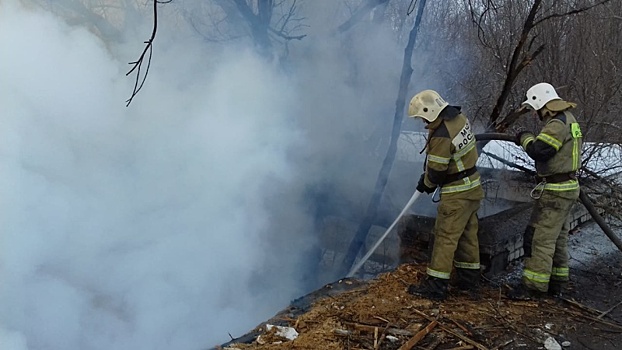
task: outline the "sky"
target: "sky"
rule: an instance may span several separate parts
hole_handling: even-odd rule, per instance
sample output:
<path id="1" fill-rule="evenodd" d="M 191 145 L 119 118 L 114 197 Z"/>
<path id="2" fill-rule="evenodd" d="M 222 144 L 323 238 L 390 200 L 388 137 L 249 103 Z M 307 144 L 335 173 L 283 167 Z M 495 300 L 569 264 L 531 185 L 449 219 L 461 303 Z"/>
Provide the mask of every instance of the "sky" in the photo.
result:
<path id="1" fill-rule="evenodd" d="M 121 47 L 112 47 L 81 26 L 70 26 L 52 14 L 36 8 L 23 9 L 16 1 L 0 1 L 0 170 L 0 346 L 1 350 L 80 349 L 203 349 L 229 340 L 229 334 L 239 337 L 309 290 L 304 272 L 316 239 L 317 187 L 333 183 L 362 207 L 379 163 L 369 154 L 360 154 L 362 132 L 369 142 L 375 142 L 372 130 L 390 130 L 401 51 L 377 30 L 347 58 L 335 52 L 336 44 L 318 34 L 309 38 L 304 68 L 294 67 L 296 74 L 286 73 L 245 46 L 236 45 L 207 53 L 198 39 L 167 35 L 162 23 L 146 85 L 129 107 L 124 106 L 133 85 L 133 77 L 125 77 L 129 63 L 139 55 L 145 36 L 133 37 Z M 351 57 L 364 57 L 355 68 L 371 73 L 353 77 Z M 321 19 L 322 6 L 309 9 Z M 352 85 L 369 87 L 357 92 Z"/>

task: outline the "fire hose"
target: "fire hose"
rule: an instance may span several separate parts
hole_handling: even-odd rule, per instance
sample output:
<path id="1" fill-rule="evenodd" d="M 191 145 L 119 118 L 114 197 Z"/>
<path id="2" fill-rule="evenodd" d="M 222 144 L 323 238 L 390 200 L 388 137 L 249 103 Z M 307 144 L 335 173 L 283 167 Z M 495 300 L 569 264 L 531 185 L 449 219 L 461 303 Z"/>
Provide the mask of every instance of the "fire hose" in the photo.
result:
<path id="1" fill-rule="evenodd" d="M 598 211 L 585 192 L 581 188 L 579 196 L 579 199 L 585 207 L 594 220 L 608 237 L 617 247 L 622 252 L 622 242 L 607 224 Z M 391 231 L 419 196 L 421 192 L 415 191 L 410 199 L 394 221 L 385 232 L 371 248 L 352 268 L 346 277 L 352 277 L 369 258 Z M 475 134 L 476 141 L 504 141 L 515 142 L 515 137 L 512 135 L 501 133 L 485 133 L 481 134 Z"/>
<path id="2" fill-rule="evenodd" d="M 410 199 L 402 210 L 398 216 L 385 232 L 366 254 L 354 265 L 346 277 L 352 277 L 369 258 L 386 237 L 396 225 L 400 219 L 410 207 L 414 203 L 421 193 L 422 192 L 415 191 Z"/>

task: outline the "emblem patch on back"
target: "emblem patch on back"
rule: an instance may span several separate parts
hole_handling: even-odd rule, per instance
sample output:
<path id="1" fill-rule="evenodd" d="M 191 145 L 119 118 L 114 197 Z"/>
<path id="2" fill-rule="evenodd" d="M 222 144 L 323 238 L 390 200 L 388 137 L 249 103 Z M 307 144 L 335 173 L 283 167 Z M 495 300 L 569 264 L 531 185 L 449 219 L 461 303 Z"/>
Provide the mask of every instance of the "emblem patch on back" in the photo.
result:
<path id="1" fill-rule="evenodd" d="M 460 131 L 454 138 L 451 143 L 456 147 L 456 152 L 458 152 L 465 148 L 466 146 L 475 141 L 475 137 L 472 131 L 469 121 L 467 120 L 464 127 Z"/>

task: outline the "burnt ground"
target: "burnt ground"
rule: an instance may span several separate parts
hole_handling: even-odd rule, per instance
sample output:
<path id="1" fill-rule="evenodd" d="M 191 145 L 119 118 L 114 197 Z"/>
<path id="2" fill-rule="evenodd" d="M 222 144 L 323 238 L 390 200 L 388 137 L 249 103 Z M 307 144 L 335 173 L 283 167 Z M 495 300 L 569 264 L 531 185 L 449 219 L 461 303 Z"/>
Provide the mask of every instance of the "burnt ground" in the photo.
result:
<path id="1" fill-rule="evenodd" d="M 450 296 L 445 302 L 434 302 L 410 295 L 406 291 L 409 284 L 416 283 L 425 276 L 425 264 L 403 264 L 370 280 L 345 279 L 329 284 L 314 292 L 292 302 L 290 306 L 246 335 L 222 346 L 228 349 L 511 349 L 554 349 L 562 343 L 565 349 L 622 349 L 622 263 L 622 255 L 595 225 L 588 225 L 572 233 L 569 245 L 571 258 L 571 280 L 568 290 L 561 299 L 546 298 L 528 301 L 515 301 L 505 298 L 505 292 L 520 279 L 520 262 L 507 268 L 507 272 L 496 279 L 485 281 L 480 293 L 476 296 L 450 292 Z M 290 341 L 266 331 L 265 324 L 293 327 L 299 334 L 295 340 Z"/>
<path id="2" fill-rule="evenodd" d="M 603 319 L 622 324 L 622 266 L 622 253 L 606 237 L 603 233 L 592 225 L 579 230 L 572 235 L 569 243 L 571 272 L 571 280 L 566 297 L 577 301 L 584 305 L 599 311 L 608 313 L 600 319 Z M 577 349 L 622 349 L 622 333 L 616 332 L 598 332 L 587 328 L 578 330 L 572 335 L 576 341 Z"/>

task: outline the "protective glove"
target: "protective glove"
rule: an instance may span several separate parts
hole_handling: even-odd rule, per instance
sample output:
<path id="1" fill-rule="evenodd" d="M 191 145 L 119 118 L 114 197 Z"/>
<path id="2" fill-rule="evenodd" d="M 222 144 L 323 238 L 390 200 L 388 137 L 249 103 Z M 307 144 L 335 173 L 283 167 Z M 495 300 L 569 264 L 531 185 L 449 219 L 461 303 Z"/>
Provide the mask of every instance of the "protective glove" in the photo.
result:
<path id="1" fill-rule="evenodd" d="M 423 173 L 420 178 L 417 185 L 416 189 L 418 192 L 430 194 L 434 192 L 436 188 L 434 187 L 428 187 L 425 183 L 425 173 Z"/>

